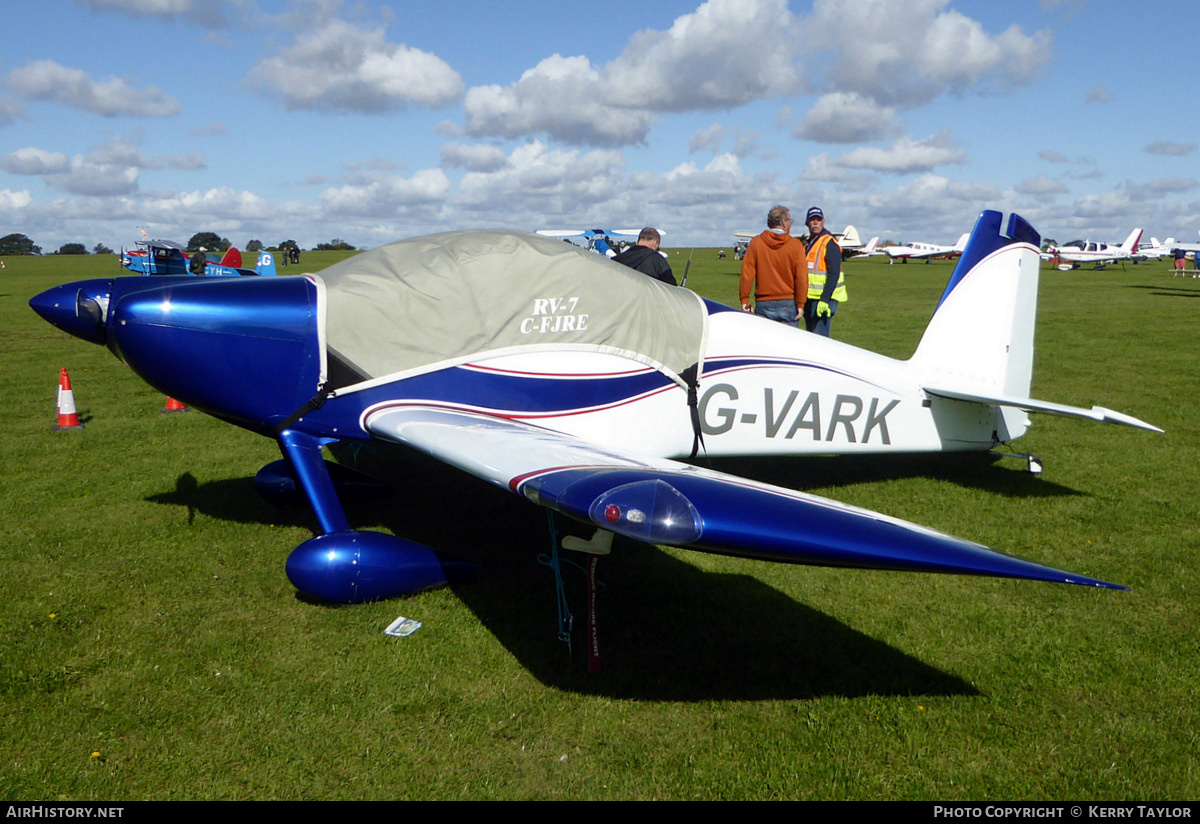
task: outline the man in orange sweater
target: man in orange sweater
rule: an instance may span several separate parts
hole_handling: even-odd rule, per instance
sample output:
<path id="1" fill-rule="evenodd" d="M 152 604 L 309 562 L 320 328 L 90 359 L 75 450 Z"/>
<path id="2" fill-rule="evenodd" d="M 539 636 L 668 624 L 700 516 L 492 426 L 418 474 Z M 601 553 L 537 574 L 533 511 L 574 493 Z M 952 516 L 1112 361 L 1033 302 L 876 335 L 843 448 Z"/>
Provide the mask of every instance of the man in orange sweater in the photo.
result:
<path id="1" fill-rule="evenodd" d="M 753 287 L 755 301 L 753 313 L 780 322 L 796 325 L 802 316 L 808 290 L 807 267 L 803 243 L 790 235 L 792 220 L 789 209 L 776 205 L 768 214 L 766 230 L 751 240 L 743 260 L 739 289 L 742 309 L 750 313 L 750 292 Z"/>

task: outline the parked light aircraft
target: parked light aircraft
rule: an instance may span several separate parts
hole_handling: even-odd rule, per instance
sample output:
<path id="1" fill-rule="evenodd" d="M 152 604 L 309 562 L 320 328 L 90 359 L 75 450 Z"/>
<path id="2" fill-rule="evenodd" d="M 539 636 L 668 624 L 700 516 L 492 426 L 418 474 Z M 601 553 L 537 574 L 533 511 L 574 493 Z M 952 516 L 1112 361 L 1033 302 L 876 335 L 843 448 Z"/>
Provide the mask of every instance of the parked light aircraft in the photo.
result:
<path id="1" fill-rule="evenodd" d="M 998 576 L 1122 588 L 1097 578 L 1066 572 L 867 510 L 681 462 L 690 456 L 745 456 L 987 450 L 1024 434 L 1033 410 L 1155 430 L 1136 418 L 1099 407 L 1077 408 L 1030 398 L 1040 237 L 1021 217 L 983 212 L 913 357 L 902 362 L 708 301 L 573 247 L 528 234 L 469 230 L 402 241 L 357 256 L 310 276 L 241 279 L 127 278 L 85 280 L 52 288 L 29 301 L 42 318 L 79 337 L 106 346 L 156 389 L 223 420 L 275 439 L 284 457 L 258 474 L 263 489 L 300 487 L 316 513 L 320 534 L 296 547 L 286 565 L 292 584 L 313 598 L 350 602 L 398 596 L 442 583 L 462 570 L 424 546 L 387 534 L 351 529 L 321 449 L 334 441 L 377 439 L 405 444 L 596 529 L 598 540 L 615 533 L 645 543 L 799 564 Z"/>
<path id="2" fill-rule="evenodd" d="M 1138 243 L 1143 232 L 1142 228 L 1135 228 L 1119 247 L 1092 241 L 1078 240 L 1056 247 L 1051 247 L 1041 255 L 1042 259 L 1066 262 L 1058 267 L 1065 270 L 1078 267 L 1079 263 L 1094 263 L 1097 269 L 1103 268 L 1104 264 L 1132 259 L 1138 251 Z"/>
<path id="3" fill-rule="evenodd" d="M 136 242 L 138 249 L 134 251 L 121 251 L 121 265 L 131 271 L 144 275 L 167 276 L 189 275 L 189 258 L 184 247 L 176 242 L 165 240 L 142 240 Z M 254 269 L 242 268 L 242 254 L 237 248 L 229 248 L 219 262 L 207 261 L 205 272 L 205 277 L 234 277 L 259 275 L 272 276 L 277 274 L 273 253 L 265 250 L 260 252 Z M 192 254 L 206 254 L 198 251 Z"/>
<path id="4" fill-rule="evenodd" d="M 843 248 L 842 259 L 848 259 L 854 257 L 866 257 L 879 256 L 885 253 L 878 248 L 879 237 L 874 235 L 866 245 L 849 249 Z"/>
<path id="5" fill-rule="evenodd" d="M 911 242 L 907 244 L 884 247 L 883 251 L 891 258 L 890 263 L 894 263 L 898 259 L 905 263 L 912 259 L 924 259 L 927 263 L 937 257 L 954 257 L 962 253 L 968 240 L 969 234 L 963 234 L 953 246 L 949 246 L 920 242 Z"/>
<path id="6" fill-rule="evenodd" d="M 1159 243 L 1156 238 L 1152 238 L 1151 243 L 1156 257 L 1171 255 L 1175 249 L 1194 254 L 1200 252 L 1200 243 L 1192 243 L 1180 242 L 1173 238 L 1168 238 L 1164 243 Z M 1139 247 L 1139 254 L 1145 250 L 1141 247 Z"/>
<path id="7" fill-rule="evenodd" d="M 1155 237 L 1151 237 L 1149 244 L 1144 245 L 1139 242 L 1138 251 L 1133 255 L 1132 259 L 1136 261 L 1151 260 L 1155 260 L 1172 255 L 1174 249 L 1178 248 L 1174 237 L 1169 237 L 1165 242 L 1161 242 Z"/>
<path id="8" fill-rule="evenodd" d="M 637 238 L 642 229 L 621 229 L 609 230 L 601 229 L 579 230 L 566 230 L 538 229 L 536 234 L 548 237 L 563 239 L 582 238 L 587 241 L 586 248 L 608 258 L 615 257 L 618 252 L 613 248 L 611 236 Z M 665 231 L 660 230 L 660 235 L 665 235 Z"/>
<path id="9" fill-rule="evenodd" d="M 853 225 L 847 225 L 843 232 L 833 235 L 842 250 L 843 258 L 848 258 L 854 256 L 879 254 L 876 250 L 879 237 L 875 237 L 864 247 L 857 230 Z M 735 250 L 740 261 L 744 256 L 745 250 L 751 240 L 761 232 L 739 231 L 734 233 L 735 241 Z M 808 237 L 806 233 L 797 234 L 793 233 L 793 237 L 802 240 Z"/>

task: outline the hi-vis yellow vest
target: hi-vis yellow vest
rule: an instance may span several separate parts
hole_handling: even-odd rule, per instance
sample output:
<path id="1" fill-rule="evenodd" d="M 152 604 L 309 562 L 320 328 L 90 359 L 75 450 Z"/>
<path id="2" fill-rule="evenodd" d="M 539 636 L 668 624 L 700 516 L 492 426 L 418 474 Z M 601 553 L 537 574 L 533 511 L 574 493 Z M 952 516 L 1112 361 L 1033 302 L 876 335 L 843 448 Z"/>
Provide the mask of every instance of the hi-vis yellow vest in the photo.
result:
<path id="1" fill-rule="evenodd" d="M 825 255 L 828 244 L 834 240 L 832 235 L 826 234 L 819 237 L 807 253 L 808 285 L 808 300 L 819 300 L 825 287 L 826 277 L 826 270 Z M 831 298 L 841 303 L 847 302 L 848 297 L 845 285 L 844 270 L 839 272 L 839 279 Z"/>

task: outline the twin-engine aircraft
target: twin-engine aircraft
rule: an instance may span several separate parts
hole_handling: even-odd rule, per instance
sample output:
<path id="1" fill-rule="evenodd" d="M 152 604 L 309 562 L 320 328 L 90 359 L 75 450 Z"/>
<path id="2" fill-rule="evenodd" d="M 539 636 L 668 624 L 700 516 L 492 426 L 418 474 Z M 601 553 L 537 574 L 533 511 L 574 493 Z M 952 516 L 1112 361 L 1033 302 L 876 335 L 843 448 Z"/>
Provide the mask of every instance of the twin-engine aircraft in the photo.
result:
<path id="1" fill-rule="evenodd" d="M 284 458 L 258 474 L 263 489 L 302 488 L 316 515 L 321 533 L 295 549 L 287 562 L 288 577 L 302 593 L 328 601 L 353 602 L 404 595 L 447 581 L 460 569 L 424 546 L 387 534 L 352 529 L 338 497 L 342 474 L 322 459 L 322 447 L 337 441 L 387 440 L 415 448 L 538 504 L 596 528 L 601 542 L 615 533 L 641 542 L 797 564 L 1000 576 L 1122 589 L 1099 578 L 1062 571 L 884 515 L 685 463 L 699 456 L 816 455 L 987 450 L 1020 437 L 1030 424 L 1027 412 L 1047 412 L 1161 431 L 1135 418 L 1100 407 L 1077 408 L 1030 398 L 1040 237 L 1021 217 L 983 212 L 913 357 L 898 361 L 706 300 L 569 245 L 533 235 L 494 231 L 466 231 L 411 239 L 366 252 L 310 276 L 244 279 L 128 278 L 86 280 L 50 289 L 30 301 L 40 316 L 74 335 L 106 346 L 156 389 L 225 421 L 276 439 Z"/>

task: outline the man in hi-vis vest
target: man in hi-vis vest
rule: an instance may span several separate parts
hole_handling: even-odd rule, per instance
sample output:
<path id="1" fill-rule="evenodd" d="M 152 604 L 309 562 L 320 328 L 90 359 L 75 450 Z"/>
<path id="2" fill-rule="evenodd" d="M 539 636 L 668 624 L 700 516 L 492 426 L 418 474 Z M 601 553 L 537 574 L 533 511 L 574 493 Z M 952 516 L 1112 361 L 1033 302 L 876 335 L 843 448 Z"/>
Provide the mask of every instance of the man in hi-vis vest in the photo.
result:
<path id="1" fill-rule="evenodd" d="M 831 233 L 826 230 L 823 210 L 814 206 L 808 210 L 805 221 L 810 233 L 805 243 L 808 279 L 808 299 L 804 308 L 806 329 L 829 338 L 831 321 L 840 303 L 846 302 L 847 295 L 840 247 Z"/>

